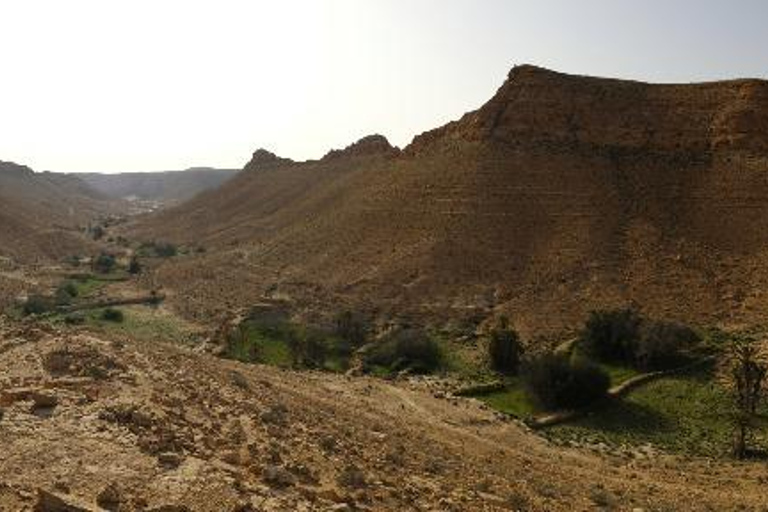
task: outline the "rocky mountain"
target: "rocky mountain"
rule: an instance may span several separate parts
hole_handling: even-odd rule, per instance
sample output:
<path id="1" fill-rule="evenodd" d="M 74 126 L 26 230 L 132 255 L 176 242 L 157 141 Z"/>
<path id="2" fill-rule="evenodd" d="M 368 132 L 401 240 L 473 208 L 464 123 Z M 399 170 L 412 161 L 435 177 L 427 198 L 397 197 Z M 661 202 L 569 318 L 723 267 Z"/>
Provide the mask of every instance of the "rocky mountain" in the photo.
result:
<path id="1" fill-rule="evenodd" d="M 175 203 L 190 199 L 201 192 L 218 187 L 236 174 L 237 170 L 197 167 L 181 171 L 151 172 L 137 172 L 114 174 L 82 173 L 75 175 L 96 190 L 107 196 L 114 198 L 135 198 L 147 201 L 156 201 L 164 203 Z"/>
<path id="2" fill-rule="evenodd" d="M 631 304 L 653 315 L 707 324 L 763 320 L 768 316 L 768 168 L 768 83 L 756 79 L 696 84 L 664 85 L 567 75 L 527 65 L 515 67 L 495 96 L 479 109 L 454 122 L 419 136 L 400 153 L 379 137 L 366 138 L 344 150 L 333 151 L 320 161 L 290 162 L 261 151 L 238 177 L 215 190 L 133 226 L 133 235 L 205 246 L 207 253 L 161 267 L 153 278 L 201 298 L 191 315 L 216 315 L 224 305 L 248 304 L 265 295 L 292 299 L 298 306 L 332 309 L 350 305 L 388 314 L 417 315 L 456 320 L 507 312 L 523 332 L 559 331 L 576 325 L 591 308 Z"/>

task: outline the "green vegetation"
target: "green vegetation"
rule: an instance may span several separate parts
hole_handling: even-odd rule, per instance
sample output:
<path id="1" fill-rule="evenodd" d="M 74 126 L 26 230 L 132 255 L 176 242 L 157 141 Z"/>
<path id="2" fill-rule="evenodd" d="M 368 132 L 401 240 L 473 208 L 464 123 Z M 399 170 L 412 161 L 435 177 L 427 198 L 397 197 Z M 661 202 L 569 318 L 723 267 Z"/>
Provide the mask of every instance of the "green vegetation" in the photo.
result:
<path id="1" fill-rule="evenodd" d="M 24 316 L 45 314 L 54 310 L 56 306 L 56 303 L 54 298 L 39 294 L 31 294 L 26 300 L 22 306 L 22 313 Z"/>
<path id="2" fill-rule="evenodd" d="M 143 242 L 138 248 L 136 252 L 139 257 L 147 257 L 170 258 L 179 254 L 179 250 L 177 246 L 168 242 L 163 242 L 152 241 L 148 242 Z"/>
<path id="3" fill-rule="evenodd" d="M 82 298 L 89 297 L 93 295 L 102 288 L 108 282 L 93 275 L 82 275 L 70 281 L 75 287 L 77 291 L 76 296 Z"/>
<path id="4" fill-rule="evenodd" d="M 691 374 L 665 378 L 648 384 L 638 389 L 622 400 L 612 400 L 602 408 L 569 424 L 553 427 L 545 432 L 554 439 L 596 443 L 602 442 L 613 446 L 651 444 L 666 450 L 696 455 L 721 456 L 729 454 L 733 438 L 733 424 L 727 412 L 731 407 L 731 399 L 727 390 L 715 380 L 713 374 L 714 368 L 703 368 Z M 758 436 L 754 441 L 754 446 L 768 448 L 768 439 Z M 764 404 L 760 413 L 768 413 Z"/>
<path id="5" fill-rule="evenodd" d="M 523 388 L 518 378 L 513 378 L 506 381 L 506 385 L 504 389 L 476 393 L 473 396 L 499 411 L 516 417 L 525 419 L 533 416 L 535 412 L 540 412 L 535 403 L 531 401 L 528 395 Z"/>
<path id="6" fill-rule="evenodd" d="M 124 315 L 122 311 L 118 309 L 112 308 L 104 308 L 101 313 L 101 319 L 108 322 L 122 323 L 124 320 Z"/>
<path id="7" fill-rule="evenodd" d="M 768 364 L 765 353 L 754 338 L 747 336 L 734 337 L 728 348 L 726 363 L 725 382 L 729 389 L 732 403 L 730 414 L 733 424 L 734 436 L 733 453 L 735 457 L 742 459 L 747 457 L 750 452 L 748 446 L 750 437 L 759 425 L 761 418 L 759 408 L 763 400 L 765 380 L 768 372 Z"/>
<path id="8" fill-rule="evenodd" d="M 134 275 L 141 273 L 142 267 L 138 260 L 137 256 L 134 256 L 130 259 L 127 270 L 129 274 Z"/>
<path id="9" fill-rule="evenodd" d="M 344 371 L 349 365 L 349 353 L 345 343 L 333 334 L 319 329 L 305 328 L 286 321 L 260 322 L 256 320 L 248 320 L 229 333 L 227 341 L 227 356 L 244 362 L 256 362 L 281 367 L 312 368 L 333 371 Z"/>
<path id="10" fill-rule="evenodd" d="M 380 341 L 371 347 L 364 355 L 363 359 L 366 369 L 377 369 L 376 371 L 396 372 L 407 370 L 417 373 L 429 373 L 438 369 L 443 361 L 443 354 L 438 342 L 424 330 L 416 328 L 398 328 L 389 333 Z"/>
<path id="11" fill-rule="evenodd" d="M 358 349 L 364 345 L 368 338 L 370 327 L 364 318 L 360 314 L 356 314 L 350 311 L 344 311 L 335 318 L 335 334 L 350 353 Z"/>
<path id="12" fill-rule="evenodd" d="M 74 282 L 66 281 L 59 285 L 54 295 L 54 298 L 56 305 L 69 305 L 73 300 L 79 296 L 79 291 L 77 286 Z"/>
<path id="13" fill-rule="evenodd" d="M 689 350 L 702 340 L 692 329 L 678 323 L 645 319 L 630 309 L 619 310 L 593 311 L 588 319 L 580 336 L 579 349 L 589 356 L 603 362 L 628 365 L 644 371 L 672 368 L 683 365 L 690 357 Z"/>
<path id="14" fill-rule="evenodd" d="M 123 315 L 123 321 L 116 321 L 105 318 L 105 312 L 108 308 L 71 313 L 64 315 L 54 315 L 50 320 L 55 323 L 64 323 L 70 325 L 83 325 L 97 332 L 103 332 L 112 335 L 122 335 L 143 341 L 191 344 L 199 342 L 201 334 L 198 329 L 173 314 L 146 306 L 135 305 L 122 307 L 117 311 Z"/>
<path id="15" fill-rule="evenodd" d="M 578 409 L 605 398 L 610 384 L 610 377 L 603 369 L 585 359 L 577 357 L 573 358 L 563 354 L 546 353 L 532 358 L 526 361 L 521 372 L 522 384 L 532 402 L 544 410 L 557 410 Z"/>
<path id="16" fill-rule="evenodd" d="M 108 274 L 114 270 L 117 264 L 116 256 L 108 253 L 102 252 L 97 256 L 93 259 L 92 266 L 93 270 L 98 273 L 104 274 Z"/>
<path id="17" fill-rule="evenodd" d="M 508 319 L 502 316 L 490 334 L 489 340 L 488 351 L 490 364 L 492 369 L 502 374 L 513 375 L 517 374 L 519 369 L 523 354 L 523 347 L 518 334 L 515 330 L 510 327 Z"/>

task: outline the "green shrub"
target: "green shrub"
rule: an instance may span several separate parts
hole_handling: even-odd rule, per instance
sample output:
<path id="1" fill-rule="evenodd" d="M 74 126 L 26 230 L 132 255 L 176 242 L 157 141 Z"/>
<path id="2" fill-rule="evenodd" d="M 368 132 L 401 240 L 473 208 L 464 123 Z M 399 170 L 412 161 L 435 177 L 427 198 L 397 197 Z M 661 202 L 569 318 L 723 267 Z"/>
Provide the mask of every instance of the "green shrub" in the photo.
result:
<path id="1" fill-rule="evenodd" d="M 630 309 L 621 309 L 619 310 L 593 311 L 590 315 L 581 334 L 581 345 L 587 354 L 599 360 L 615 362 L 632 362 L 641 324 L 641 319 L 637 313 Z"/>
<path id="2" fill-rule="evenodd" d="M 122 311 L 118 309 L 112 308 L 107 308 L 102 311 L 101 318 L 102 320 L 116 323 L 120 323 L 124 321 L 124 315 Z"/>
<path id="3" fill-rule="evenodd" d="M 93 240 L 99 240 L 104 237 L 105 232 L 104 228 L 101 226 L 97 225 L 91 229 L 91 233 Z"/>
<path id="4" fill-rule="evenodd" d="M 641 327 L 640 335 L 634 348 L 633 361 L 635 366 L 643 371 L 656 370 L 675 367 L 685 363 L 685 351 L 701 340 L 697 333 L 685 325 L 676 322 L 654 321 L 644 321 Z"/>
<path id="5" fill-rule="evenodd" d="M 66 305 L 71 303 L 73 299 L 77 297 L 79 293 L 77 286 L 73 283 L 68 281 L 69 282 L 62 283 L 57 289 L 54 296 L 54 299 L 57 305 Z"/>
<path id="6" fill-rule="evenodd" d="M 64 320 L 65 324 L 70 325 L 81 325 L 86 322 L 86 318 L 84 314 L 80 313 L 71 313 L 73 314 L 65 315 Z"/>
<path id="7" fill-rule="evenodd" d="M 505 317 L 501 317 L 496 325 L 490 332 L 488 348 L 488 353 L 491 366 L 497 372 L 509 375 L 514 375 L 518 372 L 523 352 L 523 348 L 518 333 L 509 326 L 509 320 Z"/>
<path id="8" fill-rule="evenodd" d="M 442 362 L 442 355 L 439 345 L 423 330 L 415 328 L 405 328 L 395 330 L 386 336 L 381 342 L 374 346 L 364 355 L 364 363 L 369 366 L 379 366 L 386 367 L 393 371 L 409 369 L 416 372 L 427 373 L 436 370 Z"/>
<path id="9" fill-rule="evenodd" d="M 297 367 L 316 368 L 323 368 L 328 357 L 329 353 L 329 347 L 327 341 L 327 335 L 321 331 L 316 329 L 298 329 L 294 328 L 287 334 L 286 339 L 293 361 L 293 365 Z"/>
<path id="10" fill-rule="evenodd" d="M 29 296 L 23 304 L 22 311 L 25 316 L 42 314 L 53 311 L 56 307 L 55 300 L 51 297 L 38 294 L 34 294 Z"/>
<path id="11" fill-rule="evenodd" d="M 524 364 L 521 370 L 522 383 L 530 399 L 544 410 L 566 410 L 582 408 L 605 397 L 610 385 L 610 379 L 606 372 L 596 365 L 584 359 L 579 358 L 572 360 L 567 355 L 548 353 L 531 359 Z"/>
<path id="12" fill-rule="evenodd" d="M 130 260 L 129 262 L 128 269 L 127 269 L 130 274 L 135 275 L 141 273 L 142 268 L 136 256 L 133 256 Z"/>
<path id="13" fill-rule="evenodd" d="M 115 267 L 117 262 L 115 256 L 111 254 L 102 252 L 93 260 L 92 266 L 94 271 L 105 274 L 110 273 Z"/>
<path id="14" fill-rule="evenodd" d="M 170 243 L 155 243 L 154 249 L 157 256 L 164 258 L 168 258 L 176 256 L 178 253 L 178 248 L 174 245 Z"/>
<path id="15" fill-rule="evenodd" d="M 340 348 L 342 352 L 350 353 L 364 345 L 368 337 L 369 327 L 365 320 L 362 316 L 349 311 L 344 311 L 337 316 L 335 320 L 335 334 L 340 340 Z"/>
<path id="16" fill-rule="evenodd" d="M 701 340 L 692 329 L 680 323 L 644 319 L 630 309 L 602 311 L 592 312 L 581 335 L 580 345 L 586 354 L 598 360 L 629 365 L 643 371 L 663 369 L 682 364 L 685 351 Z"/>

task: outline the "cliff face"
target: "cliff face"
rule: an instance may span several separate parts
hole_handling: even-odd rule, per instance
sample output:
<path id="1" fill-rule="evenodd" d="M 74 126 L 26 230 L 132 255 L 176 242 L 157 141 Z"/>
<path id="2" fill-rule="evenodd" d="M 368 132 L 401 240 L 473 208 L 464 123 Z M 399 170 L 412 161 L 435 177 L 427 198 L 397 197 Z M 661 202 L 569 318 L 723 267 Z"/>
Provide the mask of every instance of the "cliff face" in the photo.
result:
<path id="1" fill-rule="evenodd" d="M 647 151 L 681 151 L 700 152 L 722 149 L 731 150 L 768 151 L 768 82 L 756 80 L 742 80 L 684 85 L 659 85 L 617 80 L 567 75 L 526 65 L 513 68 L 507 80 L 492 99 L 479 109 L 466 115 L 460 120 L 417 137 L 407 151 L 413 155 L 428 150 L 431 144 L 459 139 L 470 140 L 493 140 L 509 144 L 531 143 Z"/>
<path id="2" fill-rule="evenodd" d="M 331 309 L 346 303 L 393 314 L 417 314 L 449 319 L 507 312 L 526 333 L 571 329 L 593 308 L 633 304 L 655 315 L 702 323 L 747 322 L 768 320 L 768 193 L 768 83 L 751 80 L 685 85 L 658 85 L 565 75 L 525 65 L 512 70 L 507 81 L 487 104 L 450 124 L 419 136 L 397 156 L 379 153 L 356 158 L 331 158 L 243 175 L 215 193 L 137 228 L 145 236 L 185 238 L 195 214 L 199 241 L 212 249 L 201 260 L 160 270 L 160 279 L 198 294 L 211 283 L 201 277 L 206 266 L 222 268 L 214 280 L 231 303 L 249 303 L 266 293 L 289 298 L 308 307 Z M 227 261 L 236 253 L 241 265 L 228 271 Z M 201 306 L 200 315 L 212 312 Z"/>

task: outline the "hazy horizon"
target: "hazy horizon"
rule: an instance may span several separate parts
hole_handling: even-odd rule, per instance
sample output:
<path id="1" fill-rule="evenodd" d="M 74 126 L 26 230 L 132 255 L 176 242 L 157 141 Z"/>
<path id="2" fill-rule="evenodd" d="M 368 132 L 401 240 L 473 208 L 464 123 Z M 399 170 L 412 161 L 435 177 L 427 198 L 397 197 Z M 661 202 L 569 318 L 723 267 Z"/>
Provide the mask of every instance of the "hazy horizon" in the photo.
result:
<path id="1" fill-rule="evenodd" d="M 260 146 L 294 160 L 314 159 L 372 133 L 381 133 L 397 146 L 407 145 L 415 135 L 453 120 L 489 99 L 515 64 L 529 63 L 563 72 L 658 82 L 689 82 L 747 77 L 768 78 L 768 34 L 761 25 L 768 14 L 768 5 L 752 0 L 739 2 L 739 7 L 711 1 L 646 2 L 637 4 L 593 0 L 576 4 L 565 0 L 542 2 L 445 0 L 313 1 L 141 1 L 119 4 L 91 0 L 15 2 L 0 0 L 0 15 L 5 22 L 0 37 L 4 78 L 0 87 L 0 159 L 27 165 L 38 171 L 75 172 L 128 172 L 185 169 L 189 167 L 241 168 Z"/>

